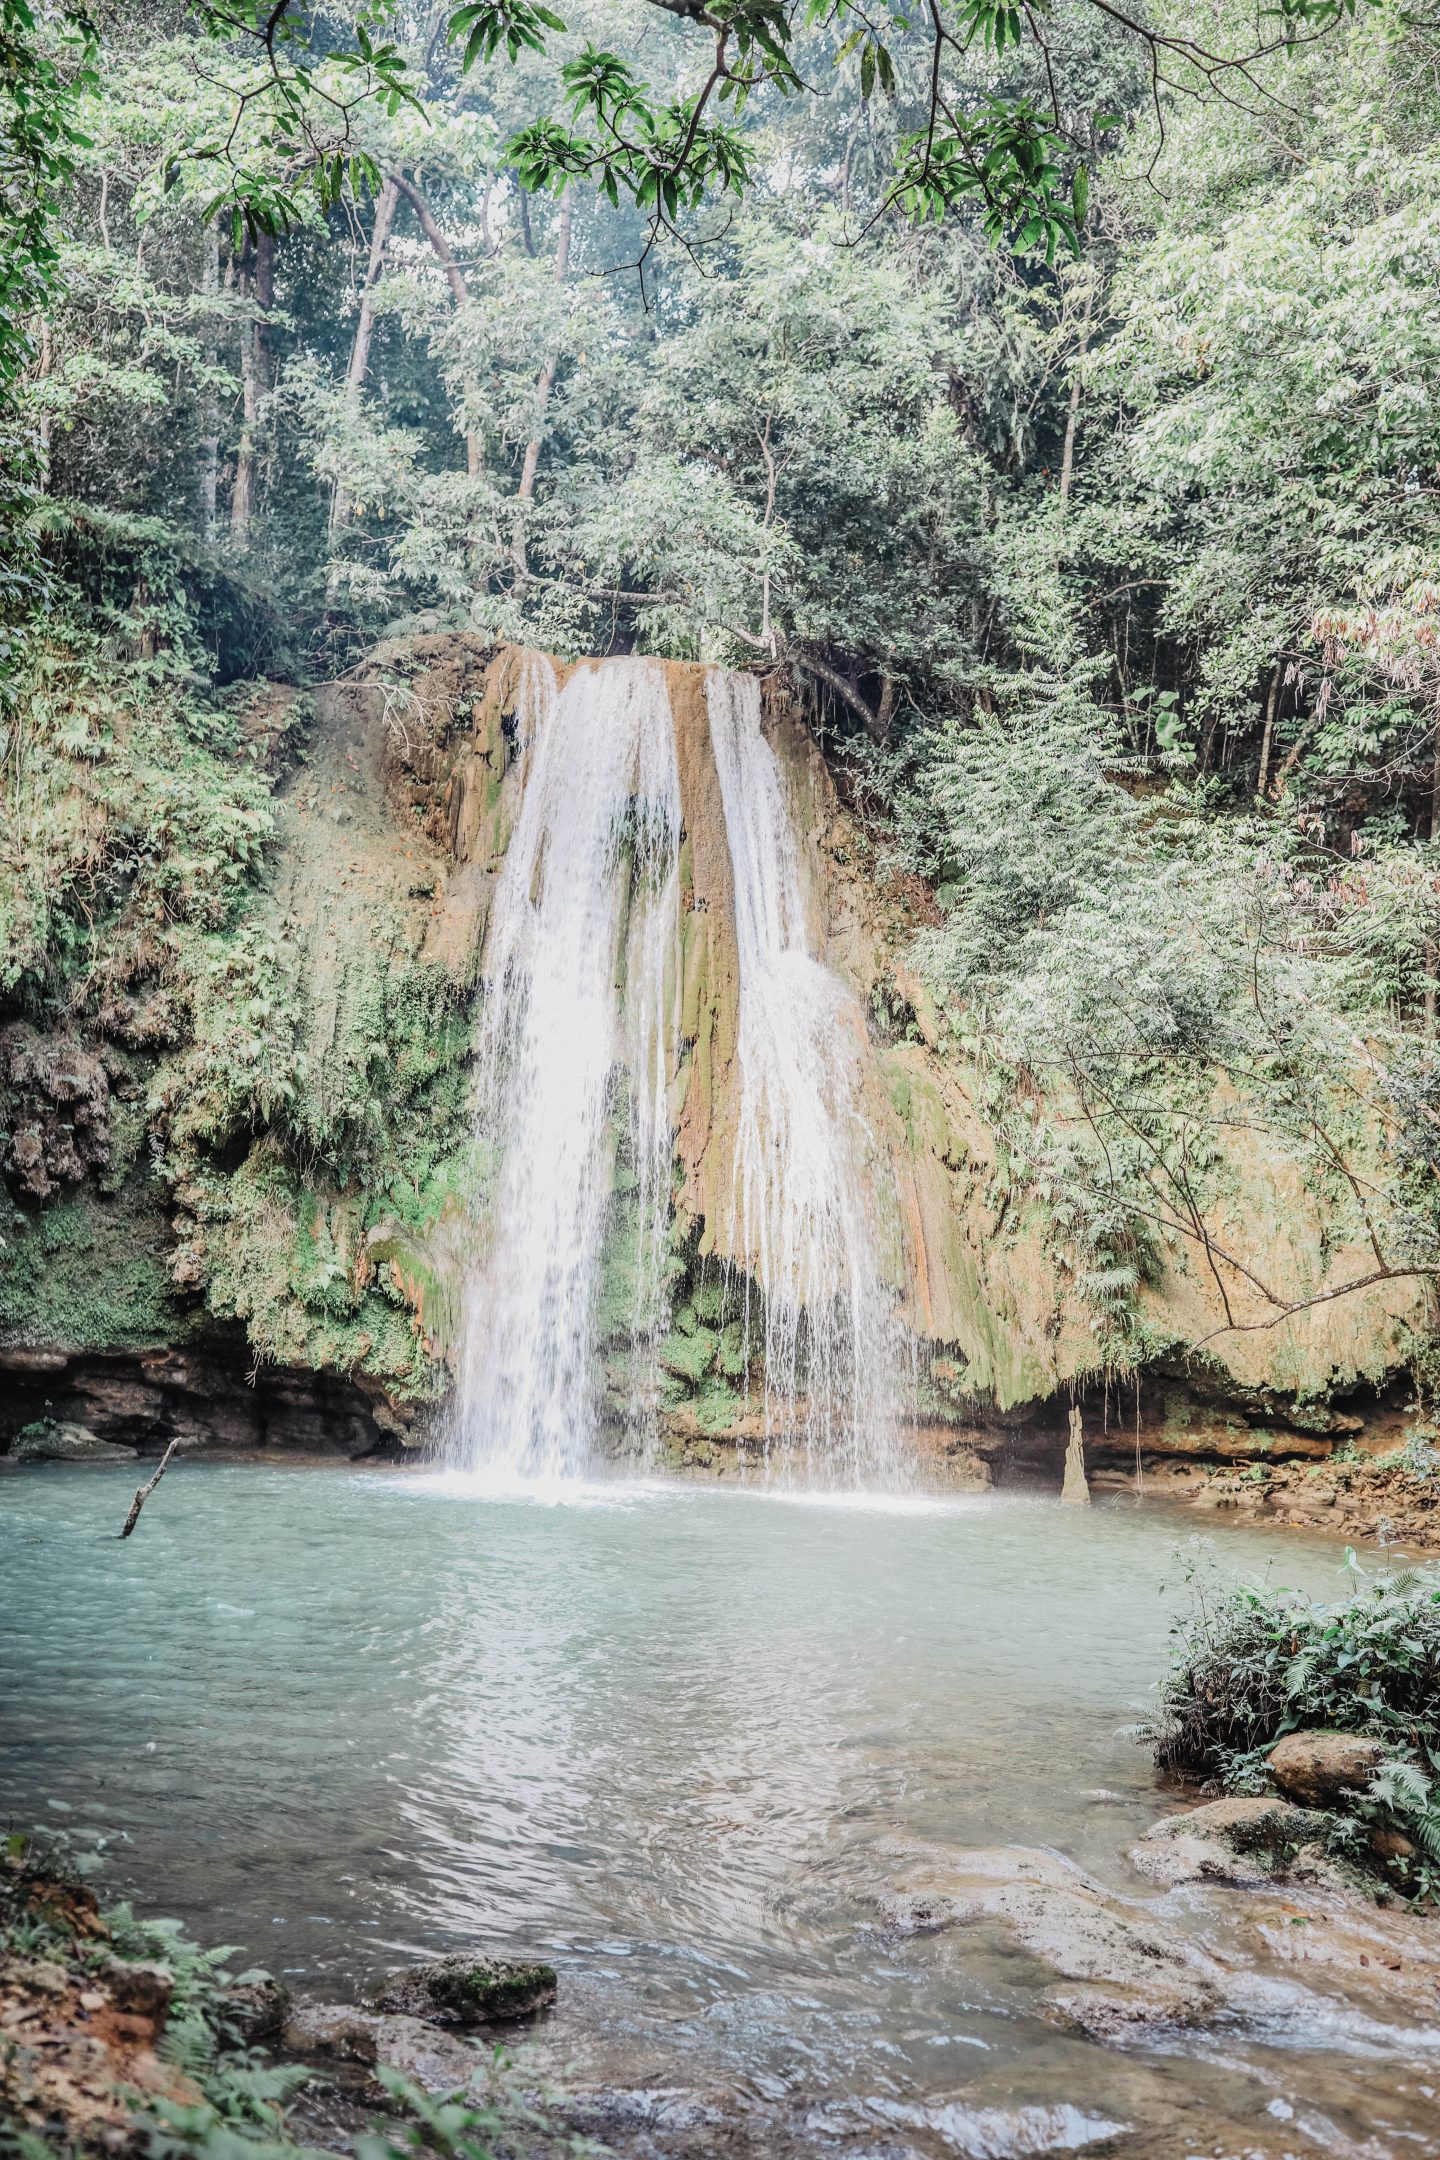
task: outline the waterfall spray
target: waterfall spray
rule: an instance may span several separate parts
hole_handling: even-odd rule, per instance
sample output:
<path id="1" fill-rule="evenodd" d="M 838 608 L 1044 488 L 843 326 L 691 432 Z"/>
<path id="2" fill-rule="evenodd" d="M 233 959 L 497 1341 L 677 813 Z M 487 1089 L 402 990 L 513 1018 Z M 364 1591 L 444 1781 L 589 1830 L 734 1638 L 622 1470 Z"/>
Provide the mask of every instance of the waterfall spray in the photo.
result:
<path id="1" fill-rule="evenodd" d="M 759 684 L 752 677 L 714 668 L 706 674 L 711 738 L 724 806 L 734 880 L 740 987 L 737 1048 L 740 1089 L 729 1248 L 747 1262 L 764 1294 L 766 1418 L 770 1429 L 798 1432 L 810 1463 L 854 1481 L 892 1479 L 896 1470 L 898 1334 L 894 1305 L 878 1267 L 875 1230 L 885 1169 L 863 1111 L 866 1028 L 858 1000 L 810 949 L 804 879 L 779 762 L 762 728 Z M 755 1321 L 747 1294 L 747 1333 Z"/>
<path id="2" fill-rule="evenodd" d="M 586 1466 L 596 1426 L 593 1326 L 620 1121 L 629 1118 L 640 1227 L 635 1327 L 653 1326 L 662 1303 L 658 1279 L 670 1182 L 671 1133 L 666 1101 L 667 1056 L 672 1036 L 680 806 L 671 714 L 663 670 L 644 660 L 581 666 L 559 690 L 552 662 L 526 654 L 516 714 L 517 754 L 524 762 L 522 803 L 494 898 L 485 964 L 485 1006 L 478 1052 L 477 1124 L 493 1173 L 482 1251 L 470 1283 L 460 1391 L 462 1448 L 470 1464 L 504 1481 L 565 1476 Z"/>

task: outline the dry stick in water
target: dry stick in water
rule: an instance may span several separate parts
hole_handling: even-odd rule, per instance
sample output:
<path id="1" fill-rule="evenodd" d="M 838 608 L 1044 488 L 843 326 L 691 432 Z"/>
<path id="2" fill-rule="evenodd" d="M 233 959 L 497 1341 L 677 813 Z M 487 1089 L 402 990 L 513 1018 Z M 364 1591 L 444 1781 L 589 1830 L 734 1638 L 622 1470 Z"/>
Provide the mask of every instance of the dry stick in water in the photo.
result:
<path id="1" fill-rule="evenodd" d="M 149 1481 L 137 1490 L 123 1527 L 119 1535 L 120 1540 L 128 1538 L 135 1528 L 145 1501 L 159 1483 L 179 1443 L 178 1438 L 170 1442 L 154 1474 Z"/>

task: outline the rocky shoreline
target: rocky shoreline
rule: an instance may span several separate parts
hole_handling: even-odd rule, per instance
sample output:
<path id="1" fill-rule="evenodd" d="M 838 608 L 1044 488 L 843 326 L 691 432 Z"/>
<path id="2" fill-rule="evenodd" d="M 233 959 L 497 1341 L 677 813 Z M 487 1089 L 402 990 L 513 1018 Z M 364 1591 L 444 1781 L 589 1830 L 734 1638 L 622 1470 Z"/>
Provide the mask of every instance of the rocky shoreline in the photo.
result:
<path id="1" fill-rule="evenodd" d="M 1286 2103 L 1231 2118 L 1158 2081 L 1131 2057 L 1248 2023 L 1310 2017 L 1348 2005 L 1372 2034 L 1435 2019 L 1440 2000 L 1440 1930 L 1429 1908 L 1405 1903 L 1389 1885 L 1383 1836 L 1357 1859 L 1334 1857 L 1333 1811 L 1373 1769 L 1374 1744 L 1345 1733 L 1293 1734 L 1270 1752 L 1270 1793 L 1241 1799 L 1186 1794 L 1127 1850 L 1132 1888 L 1116 1890 L 1048 1847 L 911 1848 L 875 1898 L 874 1947 L 885 1956 L 961 1934 L 1039 1978 L 1042 2018 L 1125 2061 L 1112 2120 L 1045 2097 L 1000 2107 L 819 2094 L 717 2093 L 688 2086 L 679 2057 L 668 2079 L 613 2087 L 553 2074 L 541 2043 L 562 1983 L 551 1965 L 471 1951 L 400 1967 L 350 2001 L 298 2000 L 268 1971 L 229 1972 L 223 1954 L 200 1952 L 174 1924 L 137 1921 L 126 1906 L 108 1914 L 63 1854 L 12 1835 L 0 1865 L 0 2129 L 20 2150 L 129 2159 L 159 2152 L 279 2160 L 353 2154 L 399 2160 L 423 2148 L 445 2160 L 555 2160 L 578 2149 L 648 2160 L 817 2160 L 927 2160 L 1082 2151 L 1119 2160 L 1180 2160 L 1201 2150 L 1248 2160 L 1315 2160 L 1328 2146 Z"/>

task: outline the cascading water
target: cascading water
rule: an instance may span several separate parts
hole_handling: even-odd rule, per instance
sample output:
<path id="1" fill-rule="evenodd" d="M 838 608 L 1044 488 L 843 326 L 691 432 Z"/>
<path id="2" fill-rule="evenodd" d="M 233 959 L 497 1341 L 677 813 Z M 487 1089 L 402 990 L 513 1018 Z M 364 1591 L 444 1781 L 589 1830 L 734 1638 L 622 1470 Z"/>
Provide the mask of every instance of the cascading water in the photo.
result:
<path id="1" fill-rule="evenodd" d="M 804 880 L 779 762 L 762 729 L 760 690 L 755 678 L 714 668 L 706 674 L 710 732 L 725 814 L 734 882 L 740 985 L 737 1048 L 740 1088 L 729 1250 L 747 1260 L 764 1293 L 766 1426 L 799 1430 L 809 1462 L 855 1481 L 893 1481 L 898 1471 L 897 1416 L 898 1326 L 876 1256 L 877 1147 L 863 1114 L 864 1020 L 856 998 L 810 949 Z"/>
<path id="2" fill-rule="evenodd" d="M 502 1482 L 554 1478 L 584 1469 L 595 1423 L 593 1348 L 601 1259 L 621 1116 L 629 1114 L 639 1224 L 634 1323 L 637 1333 L 654 1327 L 660 1306 L 658 1224 L 668 1203 L 672 1146 L 665 1092 L 674 995 L 680 802 L 670 707 L 662 668 L 643 660 L 581 666 L 560 689 L 550 660 L 526 653 L 516 713 L 517 753 L 525 765 L 519 814 L 494 897 L 485 967 L 486 997 L 478 1059 L 477 1127 L 493 1168 L 481 1257 L 471 1280 L 460 1394 L 462 1448 L 467 1461 Z"/>
<path id="3" fill-rule="evenodd" d="M 548 658 L 524 654 L 515 722 L 521 803 L 489 917 L 476 1121 L 488 1174 L 479 1253 L 469 1285 L 458 1438 L 466 1464 L 499 1484 L 556 1480 L 588 1468 L 598 1419 L 597 1342 L 607 1230 L 614 1232 L 619 1149 L 633 1222 L 627 1391 L 632 1422 L 642 1423 L 655 1395 L 655 1344 L 666 1325 L 673 1142 L 670 1083 L 681 1063 L 679 974 L 681 803 L 674 721 L 663 668 L 647 660 L 584 664 L 561 686 Z M 801 865 L 776 755 L 762 730 L 758 683 L 715 668 L 705 676 L 710 735 L 733 872 L 739 976 L 732 1218 L 722 1241 L 744 1290 L 746 1344 L 764 1357 L 766 1432 L 802 1442 L 811 1467 L 853 1482 L 894 1482 L 897 1327 L 875 1257 L 877 1151 L 862 1113 L 865 1030 L 857 1000 L 809 949 Z"/>

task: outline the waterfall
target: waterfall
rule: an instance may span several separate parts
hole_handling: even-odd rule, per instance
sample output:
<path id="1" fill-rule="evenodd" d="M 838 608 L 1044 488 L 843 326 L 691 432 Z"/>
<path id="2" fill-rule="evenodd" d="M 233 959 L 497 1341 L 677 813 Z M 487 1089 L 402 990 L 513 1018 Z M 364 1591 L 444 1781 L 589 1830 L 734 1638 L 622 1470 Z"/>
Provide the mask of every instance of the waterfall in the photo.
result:
<path id="1" fill-rule="evenodd" d="M 642 1426 L 657 1382 L 656 1341 L 667 1325 L 673 1155 L 672 1084 L 682 1064 L 679 973 L 682 811 L 674 722 L 664 668 L 646 659 L 582 664 L 560 685 L 551 660 L 524 654 L 513 727 L 520 805 L 490 911 L 477 1065 L 476 1120 L 481 1176 L 479 1247 L 467 1287 L 458 1442 L 468 1466 L 500 1484 L 573 1477 L 591 1464 L 600 1413 L 597 1353 L 603 1266 L 622 1187 L 633 1241 L 625 1284 L 633 1349 L 626 1382 L 631 1418 Z M 865 1029 L 858 1001 L 810 948 L 802 866 L 779 763 L 762 729 L 758 683 L 716 668 L 704 675 L 709 730 L 733 873 L 739 990 L 732 1097 L 735 1138 L 731 1214 L 716 1242 L 730 1257 L 730 1293 L 743 1299 L 746 1348 L 763 1355 L 765 1430 L 851 1482 L 894 1468 L 896 1326 L 874 1253 L 878 1151 L 863 1114 Z"/>
<path id="2" fill-rule="evenodd" d="M 670 1182 L 671 1134 L 666 1100 L 667 1056 L 672 1046 L 680 804 L 671 715 L 663 669 L 647 660 L 581 666 L 559 690 L 552 662 L 527 653 L 516 707 L 516 753 L 524 765 L 520 809 L 493 900 L 485 965 L 485 1002 L 478 1053 L 477 1127 L 491 1173 L 482 1252 L 469 1285 L 460 1395 L 462 1449 L 470 1464 L 503 1481 L 574 1475 L 589 1459 L 596 1417 L 593 1347 L 600 1266 L 622 1118 L 628 1117 L 640 1232 L 635 1301 L 636 1332 L 654 1325 Z"/>
<path id="3" fill-rule="evenodd" d="M 711 739 L 722 794 L 734 880 L 740 983 L 738 1027 L 739 1104 L 729 1248 L 747 1260 L 764 1293 L 766 1426 L 799 1430 L 809 1459 L 858 1482 L 893 1476 L 896 1466 L 897 1323 L 876 1255 L 877 1183 L 885 1174 L 863 1110 L 867 1031 L 857 999 L 811 949 L 804 879 L 779 761 L 761 726 L 760 684 L 752 677 L 714 668 L 706 675 Z M 747 1294 L 747 1332 L 754 1319 Z"/>

